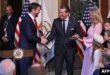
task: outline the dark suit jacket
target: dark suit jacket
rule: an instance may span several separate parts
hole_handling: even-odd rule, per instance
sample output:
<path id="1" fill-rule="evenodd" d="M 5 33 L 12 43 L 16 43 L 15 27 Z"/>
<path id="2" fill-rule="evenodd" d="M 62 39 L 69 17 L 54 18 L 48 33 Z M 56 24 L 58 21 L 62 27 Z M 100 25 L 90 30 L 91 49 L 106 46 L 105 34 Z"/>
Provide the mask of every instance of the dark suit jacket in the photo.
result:
<path id="1" fill-rule="evenodd" d="M 69 16 L 68 28 L 67 26 L 66 34 L 64 34 L 62 27 L 62 20 L 60 18 L 56 18 L 53 22 L 52 29 L 50 34 L 47 38 L 48 41 L 50 41 L 54 39 L 55 39 L 55 54 L 57 54 L 61 53 L 63 49 L 75 49 L 76 45 L 76 41 L 71 39 L 70 38 L 76 33 L 80 35 L 82 35 L 80 31 L 79 25 L 78 24 L 74 18 L 70 17 Z"/>
<path id="2" fill-rule="evenodd" d="M 5 45 L 5 48 L 8 49 L 13 49 L 15 47 L 14 44 L 14 36 L 16 27 L 17 19 L 13 14 L 9 20 L 8 19 L 8 24 L 6 28 L 7 36 L 8 41 Z M 0 26 L 0 39 L 4 36 L 5 32 L 4 31 L 4 24 L 7 18 L 7 15 L 5 15 L 1 17 Z"/>
<path id="3" fill-rule="evenodd" d="M 20 31 L 21 35 L 20 36 L 19 47 L 25 49 L 30 49 L 35 50 L 36 48 L 36 44 L 41 42 L 41 39 L 37 37 L 37 30 L 33 21 L 29 15 L 26 15 L 25 18 L 23 18 L 20 28 Z"/>

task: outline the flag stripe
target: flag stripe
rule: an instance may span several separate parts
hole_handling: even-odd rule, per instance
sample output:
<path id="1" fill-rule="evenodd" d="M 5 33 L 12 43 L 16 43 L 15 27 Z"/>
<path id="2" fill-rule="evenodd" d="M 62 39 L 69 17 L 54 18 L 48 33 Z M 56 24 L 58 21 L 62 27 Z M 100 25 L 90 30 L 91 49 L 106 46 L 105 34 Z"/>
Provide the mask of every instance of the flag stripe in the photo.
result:
<path id="1" fill-rule="evenodd" d="M 84 48 L 82 43 L 78 41 L 76 41 L 78 45 L 78 48 L 80 48 L 82 53 L 84 53 Z"/>
<path id="2" fill-rule="evenodd" d="M 80 21 L 80 29 L 84 37 L 85 35 L 86 37 L 86 32 L 90 25 L 91 25 L 90 16 L 89 10 L 90 12 L 90 10 L 93 6 L 93 4 L 91 0 L 88 0 L 87 3 L 86 7 L 83 12 L 82 19 L 82 21 Z M 77 42 L 77 46 L 78 52 L 82 59 L 83 59 L 84 55 L 84 47 L 83 43 L 76 41 Z"/>
<path id="3" fill-rule="evenodd" d="M 40 58 L 40 53 L 37 49 L 36 52 L 37 54 Z"/>
<path id="4" fill-rule="evenodd" d="M 83 23 L 84 22 L 80 21 L 80 29 L 83 35 L 86 36 L 86 28 Z"/>
<path id="5" fill-rule="evenodd" d="M 80 49 L 79 45 L 77 45 L 78 53 L 79 54 L 81 59 L 83 59 L 84 56 L 81 50 Z"/>

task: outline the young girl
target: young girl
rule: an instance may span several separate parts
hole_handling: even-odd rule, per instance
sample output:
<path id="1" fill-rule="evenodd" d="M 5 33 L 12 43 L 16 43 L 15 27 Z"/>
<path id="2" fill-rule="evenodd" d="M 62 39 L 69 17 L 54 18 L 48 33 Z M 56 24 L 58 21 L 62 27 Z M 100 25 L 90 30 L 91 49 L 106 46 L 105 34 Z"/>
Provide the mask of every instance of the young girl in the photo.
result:
<path id="1" fill-rule="evenodd" d="M 109 48 L 110 50 L 110 38 L 107 42 L 107 48 Z"/>
<path id="2" fill-rule="evenodd" d="M 104 40 L 105 40 L 104 44 L 104 48 L 108 48 L 107 42 L 108 42 L 109 39 L 110 41 L 110 30 L 106 30 L 104 33 Z"/>
<path id="3" fill-rule="evenodd" d="M 104 40 L 102 36 L 98 34 L 95 34 L 93 38 L 94 38 L 93 44 L 94 43 L 93 49 L 93 53 L 91 57 L 93 58 L 91 58 L 92 62 L 91 66 L 89 70 L 89 75 L 93 75 L 93 73 L 95 70 L 100 68 L 103 67 L 102 58 L 102 50 L 104 50 L 103 47 Z"/>
<path id="4" fill-rule="evenodd" d="M 107 31 L 105 30 L 110 30 L 110 18 L 107 18 L 107 19 L 104 24 L 104 30 Z"/>

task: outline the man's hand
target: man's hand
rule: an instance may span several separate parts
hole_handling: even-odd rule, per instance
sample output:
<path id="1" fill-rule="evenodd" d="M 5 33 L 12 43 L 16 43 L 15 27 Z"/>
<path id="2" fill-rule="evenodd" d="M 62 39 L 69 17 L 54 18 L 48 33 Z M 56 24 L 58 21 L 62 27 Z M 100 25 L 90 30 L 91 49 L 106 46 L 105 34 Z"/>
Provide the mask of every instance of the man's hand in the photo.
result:
<path id="1" fill-rule="evenodd" d="M 41 42 L 42 44 L 46 44 L 47 40 L 46 38 L 42 37 L 41 38 Z"/>
<path id="2" fill-rule="evenodd" d="M 76 34 L 71 37 L 76 40 L 80 37 L 78 34 L 77 34 Z"/>
<path id="3" fill-rule="evenodd" d="M 8 39 L 6 37 L 2 37 L 2 39 L 4 43 L 8 42 Z"/>

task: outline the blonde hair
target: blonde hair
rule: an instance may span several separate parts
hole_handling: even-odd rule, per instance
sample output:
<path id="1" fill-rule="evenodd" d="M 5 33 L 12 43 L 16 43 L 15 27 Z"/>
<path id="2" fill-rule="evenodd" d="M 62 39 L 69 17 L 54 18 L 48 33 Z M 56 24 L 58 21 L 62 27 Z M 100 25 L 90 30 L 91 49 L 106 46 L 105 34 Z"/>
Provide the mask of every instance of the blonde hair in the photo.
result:
<path id="1" fill-rule="evenodd" d="M 90 15 L 91 13 L 94 17 L 94 19 L 92 20 L 102 23 L 103 21 L 102 16 L 99 9 L 95 6 L 96 7 L 91 8 L 90 11 Z"/>

